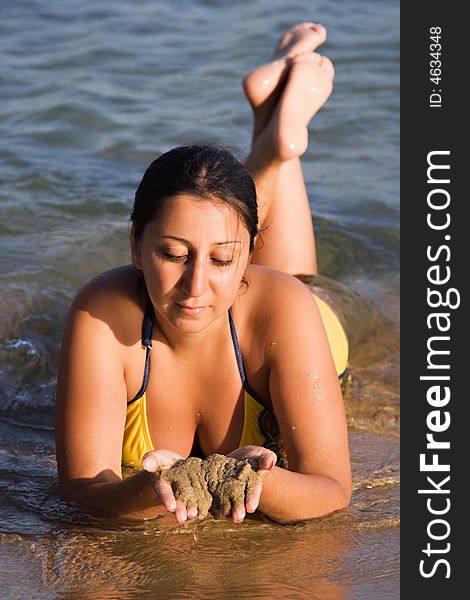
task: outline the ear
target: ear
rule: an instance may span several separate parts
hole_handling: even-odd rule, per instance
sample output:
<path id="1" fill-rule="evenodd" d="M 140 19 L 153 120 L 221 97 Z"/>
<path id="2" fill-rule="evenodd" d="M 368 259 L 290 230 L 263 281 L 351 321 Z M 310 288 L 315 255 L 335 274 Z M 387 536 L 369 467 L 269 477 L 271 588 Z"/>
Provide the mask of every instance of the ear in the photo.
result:
<path id="1" fill-rule="evenodd" d="M 140 249 L 141 241 L 136 238 L 134 225 L 132 225 L 130 235 L 131 248 L 132 260 L 133 264 L 137 269 L 142 270 L 142 265 L 140 255 Z"/>
<path id="2" fill-rule="evenodd" d="M 260 240 L 260 237 L 258 233 L 254 238 L 253 243 L 253 250 L 249 252 L 248 263 L 249 264 L 251 263 L 253 255 L 258 248 L 258 244 Z"/>

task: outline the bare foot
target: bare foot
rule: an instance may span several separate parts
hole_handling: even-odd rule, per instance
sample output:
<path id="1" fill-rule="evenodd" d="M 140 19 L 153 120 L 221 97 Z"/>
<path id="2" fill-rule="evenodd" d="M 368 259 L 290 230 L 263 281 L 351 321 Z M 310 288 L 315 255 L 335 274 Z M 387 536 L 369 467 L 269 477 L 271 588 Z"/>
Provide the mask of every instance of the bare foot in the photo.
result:
<path id="1" fill-rule="evenodd" d="M 304 22 L 295 26 L 282 35 L 274 51 L 273 60 L 281 58 L 289 57 L 293 58 L 299 54 L 313 51 L 326 40 L 327 32 L 325 27 L 320 24 L 316 24 L 311 22 Z"/>
<path id="2" fill-rule="evenodd" d="M 308 147 L 308 132 L 307 127 L 310 121 L 323 105 L 330 95 L 333 87 L 334 69 L 332 62 L 326 57 L 322 56 L 317 53 L 308 52 L 299 55 L 291 59 L 291 63 L 283 90 L 266 127 L 259 135 L 253 147 L 253 153 L 258 155 L 261 160 L 285 161 L 302 155 Z"/>
<path id="3" fill-rule="evenodd" d="M 312 52 L 326 40 L 327 31 L 322 25 L 309 22 L 305 22 L 297 25 L 286 32 L 280 39 L 275 49 L 272 61 L 255 69 L 244 78 L 243 85 L 245 93 L 254 111 L 255 122 L 253 139 L 256 139 L 266 126 L 284 85 L 291 61 L 297 55 L 307 52 Z"/>

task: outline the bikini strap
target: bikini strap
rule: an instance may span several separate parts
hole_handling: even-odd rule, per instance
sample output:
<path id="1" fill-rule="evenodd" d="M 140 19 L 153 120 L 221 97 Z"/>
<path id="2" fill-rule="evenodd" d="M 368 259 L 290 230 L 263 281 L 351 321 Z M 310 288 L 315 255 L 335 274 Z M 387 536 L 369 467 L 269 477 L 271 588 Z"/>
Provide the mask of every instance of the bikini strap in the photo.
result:
<path id="1" fill-rule="evenodd" d="M 148 348 L 152 349 L 152 331 L 153 327 L 154 311 L 152 303 L 149 297 L 148 298 L 143 320 L 142 325 L 142 345 Z"/>
<path id="2" fill-rule="evenodd" d="M 251 387 L 248 382 L 245 369 L 241 352 L 238 339 L 232 314 L 231 307 L 228 311 L 231 335 L 236 358 L 239 371 L 244 389 L 258 402 L 263 406 L 266 407 L 266 404 L 259 396 Z"/>
<path id="3" fill-rule="evenodd" d="M 142 324 L 142 344 L 146 349 L 146 357 L 144 370 L 143 381 L 140 389 L 134 398 L 129 401 L 128 405 L 142 397 L 146 390 L 150 373 L 150 356 L 152 348 L 152 334 L 154 314 L 153 306 L 149 297 L 147 303 Z"/>

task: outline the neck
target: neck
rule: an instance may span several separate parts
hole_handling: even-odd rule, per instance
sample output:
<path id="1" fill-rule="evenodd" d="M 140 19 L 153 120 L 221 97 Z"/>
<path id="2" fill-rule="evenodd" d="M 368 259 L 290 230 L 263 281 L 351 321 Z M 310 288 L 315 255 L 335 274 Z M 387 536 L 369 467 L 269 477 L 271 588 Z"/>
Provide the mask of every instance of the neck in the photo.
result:
<path id="1" fill-rule="evenodd" d="M 228 321 L 228 312 L 224 312 L 206 327 L 200 331 L 194 332 L 188 332 L 182 331 L 174 326 L 166 320 L 156 315 L 154 321 L 154 337 L 161 337 L 166 345 L 168 345 L 176 354 L 187 355 L 196 354 L 201 355 L 207 347 L 213 350 L 215 345 L 220 341 L 225 339 L 230 329 Z"/>

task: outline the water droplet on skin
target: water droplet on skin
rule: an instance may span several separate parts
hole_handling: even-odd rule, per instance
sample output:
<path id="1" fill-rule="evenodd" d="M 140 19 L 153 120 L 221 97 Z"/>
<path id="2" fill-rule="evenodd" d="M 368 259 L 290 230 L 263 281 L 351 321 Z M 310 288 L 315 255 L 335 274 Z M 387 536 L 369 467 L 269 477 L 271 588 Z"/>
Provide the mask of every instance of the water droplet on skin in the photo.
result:
<path id="1" fill-rule="evenodd" d="M 269 86 L 270 84 L 270 80 L 268 79 L 266 79 L 262 81 L 262 87 L 265 88 Z"/>
<path id="2" fill-rule="evenodd" d="M 292 143 L 288 145 L 289 149 L 294 150 L 295 150 L 296 146 L 296 145 Z"/>
<path id="3" fill-rule="evenodd" d="M 311 88 L 313 93 L 317 93 L 318 91 L 319 90 L 315 87 L 313 87 Z"/>
<path id="4" fill-rule="evenodd" d="M 291 426 L 291 430 L 296 430 L 296 427 L 295 426 Z"/>
<path id="5" fill-rule="evenodd" d="M 171 431 L 173 428 L 173 426 L 171 425 L 167 428 Z"/>
<path id="6" fill-rule="evenodd" d="M 273 341 L 271 342 L 270 343 L 271 346 L 275 346 L 276 344 L 277 343 Z"/>

